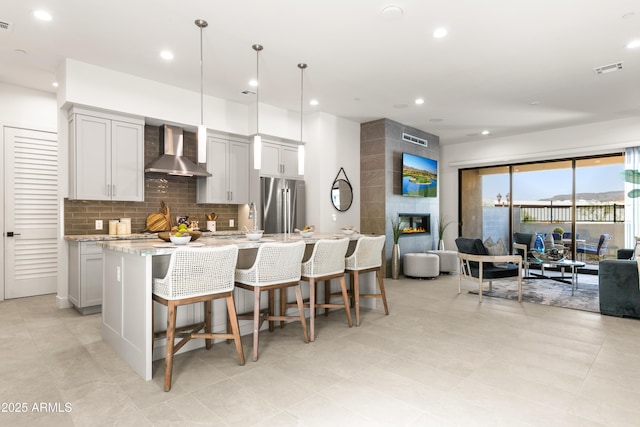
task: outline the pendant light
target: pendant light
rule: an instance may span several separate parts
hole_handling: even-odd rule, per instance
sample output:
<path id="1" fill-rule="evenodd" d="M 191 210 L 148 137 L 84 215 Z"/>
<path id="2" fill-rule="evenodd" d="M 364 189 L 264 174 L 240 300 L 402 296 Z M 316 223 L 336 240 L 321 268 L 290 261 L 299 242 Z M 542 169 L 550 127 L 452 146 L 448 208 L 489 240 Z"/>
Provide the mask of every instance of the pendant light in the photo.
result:
<path id="1" fill-rule="evenodd" d="M 203 29 L 207 27 L 208 25 L 207 21 L 200 19 L 195 20 L 195 25 L 200 28 L 200 105 L 201 115 L 197 133 L 197 149 L 198 153 L 197 158 L 198 163 L 206 163 L 207 130 L 203 123 Z"/>
<path id="2" fill-rule="evenodd" d="M 256 134 L 254 137 L 254 169 L 261 169 L 261 154 L 262 148 L 261 137 L 259 131 L 259 94 L 260 90 L 259 67 L 259 53 L 263 50 L 263 46 L 259 44 L 253 44 L 252 47 L 256 53 Z"/>
<path id="3" fill-rule="evenodd" d="M 300 144 L 298 147 L 298 175 L 304 175 L 305 151 L 303 140 L 303 114 L 304 76 L 304 71 L 307 67 L 307 64 L 303 63 L 299 63 L 298 67 L 301 71 L 301 78 L 300 101 Z"/>

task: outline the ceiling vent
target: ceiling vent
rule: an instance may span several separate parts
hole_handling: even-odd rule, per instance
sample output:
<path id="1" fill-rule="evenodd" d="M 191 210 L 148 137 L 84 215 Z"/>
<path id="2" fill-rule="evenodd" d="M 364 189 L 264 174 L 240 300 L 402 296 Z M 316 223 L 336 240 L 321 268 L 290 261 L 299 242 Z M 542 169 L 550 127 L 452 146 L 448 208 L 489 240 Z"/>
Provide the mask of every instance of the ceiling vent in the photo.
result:
<path id="1" fill-rule="evenodd" d="M 595 73 L 599 75 L 613 72 L 618 71 L 623 69 L 623 62 L 621 61 L 616 63 L 598 67 L 594 68 Z"/>
<path id="2" fill-rule="evenodd" d="M 0 21 L 0 32 L 11 31 L 12 29 L 12 24 L 8 22 L 4 21 Z"/>
<path id="3" fill-rule="evenodd" d="M 428 146 L 428 142 L 426 139 L 420 138 L 403 132 L 402 136 L 402 140 L 408 142 L 426 147 Z"/>

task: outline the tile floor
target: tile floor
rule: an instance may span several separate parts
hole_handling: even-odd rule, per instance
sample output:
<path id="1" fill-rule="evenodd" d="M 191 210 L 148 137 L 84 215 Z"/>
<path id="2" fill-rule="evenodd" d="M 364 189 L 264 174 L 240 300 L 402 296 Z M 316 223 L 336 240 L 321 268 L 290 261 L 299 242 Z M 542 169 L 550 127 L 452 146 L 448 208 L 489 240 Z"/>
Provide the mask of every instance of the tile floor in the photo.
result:
<path id="1" fill-rule="evenodd" d="M 364 310 L 361 327 L 347 328 L 345 314 L 337 312 L 318 320 L 316 343 L 303 344 L 300 327 L 294 323 L 272 333 L 262 332 L 260 361 L 252 362 L 250 336 L 244 340 L 247 365 L 238 366 L 232 345 L 216 344 L 211 351 L 199 350 L 176 357 L 173 388 L 168 394 L 162 390 L 163 361 L 154 364 L 154 380 L 143 382 L 100 338 L 100 315 L 80 316 L 75 311 L 54 309 L 54 295 L 0 302 L 0 392 L 1 400 L 0 425 L 23 426 L 155 425 L 244 426 L 621 426 L 640 425 L 640 320 L 613 318 L 587 312 L 488 298 L 478 305 L 477 295 L 457 294 L 457 276 L 441 276 L 435 280 L 386 279 L 391 314 L 385 317 L 381 310 Z M 15 413 L 16 405 L 25 403 L 27 413 Z"/>

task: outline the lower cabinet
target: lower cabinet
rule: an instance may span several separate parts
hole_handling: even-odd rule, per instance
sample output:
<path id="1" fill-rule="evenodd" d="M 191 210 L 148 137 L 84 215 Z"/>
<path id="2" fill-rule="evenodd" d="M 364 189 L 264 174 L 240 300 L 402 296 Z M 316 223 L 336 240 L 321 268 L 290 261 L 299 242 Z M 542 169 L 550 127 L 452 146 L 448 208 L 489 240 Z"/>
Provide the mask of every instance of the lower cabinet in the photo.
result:
<path id="1" fill-rule="evenodd" d="M 91 314 L 101 312 L 103 285 L 103 255 L 102 248 L 94 242 L 83 242 L 69 241 L 69 293 L 68 297 L 74 308 L 82 314 Z"/>

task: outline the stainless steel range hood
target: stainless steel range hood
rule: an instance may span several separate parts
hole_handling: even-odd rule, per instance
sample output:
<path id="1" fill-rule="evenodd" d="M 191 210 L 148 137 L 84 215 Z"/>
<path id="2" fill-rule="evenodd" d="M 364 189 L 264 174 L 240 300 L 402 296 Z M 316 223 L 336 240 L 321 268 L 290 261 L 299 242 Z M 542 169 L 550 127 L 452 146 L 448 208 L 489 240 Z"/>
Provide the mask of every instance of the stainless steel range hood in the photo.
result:
<path id="1" fill-rule="evenodd" d="M 192 176 L 201 176 L 208 177 L 212 175 L 207 171 L 190 160 L 183 156 L 183 131 L 180 127 L 168 125 L 164 125 L 160 127 L 160 157 L 152 162 L 146 167 L 145 172 L 163 173 L 171 175 L 191 177 Z"/>

